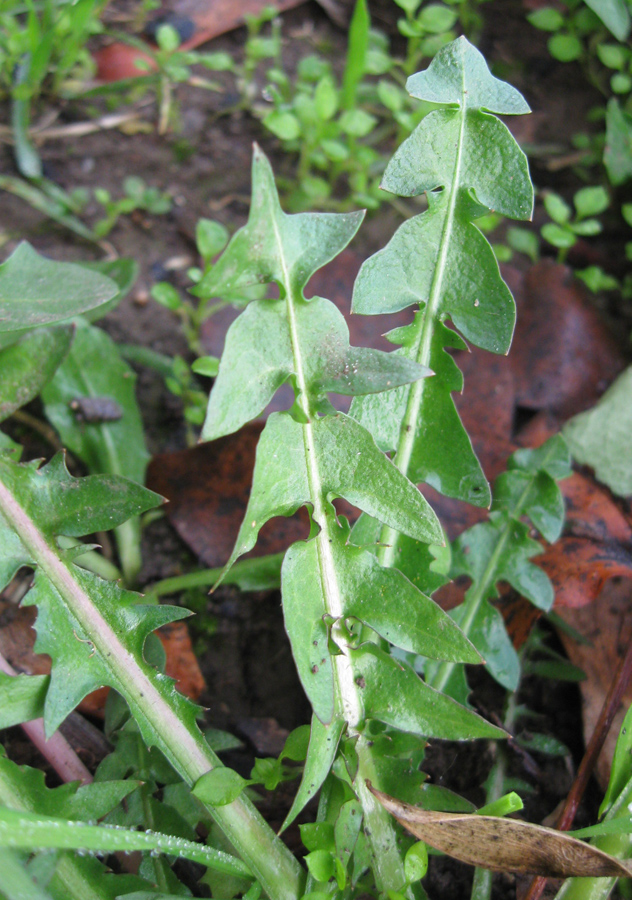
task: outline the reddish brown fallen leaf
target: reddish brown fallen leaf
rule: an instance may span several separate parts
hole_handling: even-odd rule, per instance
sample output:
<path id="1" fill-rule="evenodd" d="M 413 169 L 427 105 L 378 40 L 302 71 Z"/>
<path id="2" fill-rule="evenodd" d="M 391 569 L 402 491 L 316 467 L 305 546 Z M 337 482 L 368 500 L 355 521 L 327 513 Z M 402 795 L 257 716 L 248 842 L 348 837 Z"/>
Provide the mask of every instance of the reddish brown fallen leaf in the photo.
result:
<path id="1" fill-rule="evenodd" d="M 211 3 L 206 0 L 171 0 L 167 9 L 162 9 L 155 18 L 156 23 L 172 23 L 185 37 L 179 49 L 184 51 L 194 49 L 222 34 L 229 32 L 245 23 L 246 16 L 260 14 L 269 4 L 268 0 L 240 0 L 239 4 L 231 0 L 215 0 Z M 157 67 L 149 51 L 156 48 L 149 45 L 147 54 L 122 42 L 115 42 L 96 52 L 94 56 L 97 67 L 97 77 L 100 81 L 109 82 L 146 75 L 156 71 Z M 303 4 L 306 0 L 276 0 L 275 6 L 280 12 Z M 136 59 L 148 65 L 149 69 L 137 67 Z"/>
<path id="2" fill-rule="evenodd" d="M 560 630 L 560 636 L 569 659 L 586 673 L 586 679 L 581 684 L 584 736 L 587 743 L 592 734 L 614 674 L 632 636 L 632 583 L 628 579 L 620 581 L 610 581 L 595 602 L 580 608 L 561 608 L 556 611 L 574 629 L 584 636 L 590 643 L 583 645 Z M 604 790 L 609 779 L 610 763 L 624 714 L 632 703 L 632 690 L 628 688 L 597 763 L 595 774 L 600 785 Z"/>
<path id="3" fill-rule="evenodd" d="M 165 671 L 167 675 L 175 680 L 177 689 L 183 694 L 196 701 L 207 687 L 193 649 L 191 639 L 187 625 L 182 621 L 177 621 L 162 627 L 156 632 L 166 652 L 166 662 Z"/>
<path id="4" fill-rule="evenodd" d="M 262 423 L 252 423 L 236 434 L 186 450 L 156 456 L 151 462 L 147 474 L 147 485 L 168 499 L 167 513 L 175 529 L 208 567 L 219 567 L 225 563 L 233 548 L 249 497 L 257 442 L 263 427 Z M 293 541 L 308 536 L 307 514 L 303 511 L 290 518 L 273 519 L 262 528 L 253 556 L 278 552 L 286 548 Z"/>
<path id="5" fill-rule="evenodd" d="M 627 864 L 582 841 L 556 830 L 513 819 L 464 814 L 427 811 L 399 801 L 369 786 L 372 792 L 387 810 L 410 832 L 436 849 L 467 864 L 496 871 L 540 875 L 559 878 L 574 877 L 630 877 L 632 870 Z"/>
<path id="6" fill-rule="evenodd" d="M 573 276 L 571 269 L 548 260 L 543 260 L 529 269 L 524 281 L 523 298 L 518 297 L 518 325 L 510 356 L 516 383 L 517 405 L 530 409 L 550 409 L 566 418 L 593 405 L 622 368 L 624 361 L 620 348 L 605 325 L 596 308 L 589 300 L 587 290 L 581 282 Z"/>

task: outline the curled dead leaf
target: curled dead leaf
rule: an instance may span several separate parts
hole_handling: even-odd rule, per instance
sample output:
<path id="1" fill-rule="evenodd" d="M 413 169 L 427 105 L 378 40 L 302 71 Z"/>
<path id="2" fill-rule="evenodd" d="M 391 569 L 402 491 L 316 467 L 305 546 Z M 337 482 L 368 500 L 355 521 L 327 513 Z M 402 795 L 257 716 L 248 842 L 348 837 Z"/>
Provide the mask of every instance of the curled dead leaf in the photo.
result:
<path id="1" fill-rule="evenodd" d="M 582 841 L 556 830 L 517 820 L 472 814 L 448 813 L 424 810 L 399 801 L 375 789 L 367 782 L 368 787 L 385 808 L 409 831 L 421 840 L 452 857 L 468 864 L 497 871 L 561 878 L 577 876 L 582 877 L 630 877 L 632 870 L 627 864 Z"/>

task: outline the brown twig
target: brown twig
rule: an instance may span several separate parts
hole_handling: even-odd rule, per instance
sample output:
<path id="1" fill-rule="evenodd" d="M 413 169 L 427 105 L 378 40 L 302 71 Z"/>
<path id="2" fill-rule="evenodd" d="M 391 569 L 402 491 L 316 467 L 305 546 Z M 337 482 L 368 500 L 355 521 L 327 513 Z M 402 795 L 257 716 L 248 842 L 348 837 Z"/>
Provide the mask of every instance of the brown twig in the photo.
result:
<path id="1" fill-rule="evenodd" d="M 598 758 L 632 676 L 632 636 L 628 642 L 627 650 L 618 667 L 602 707 L 600 715 L 578 770 L 575 780 L 567 797 L 556 824 L 557 829 L 564 831 L 569 830 L 575 817 L 578 807 Z M 523 900 L 539 900 L 548 881 L 545 877 L 539 876 L 531 881 L 529 888 Z"/>

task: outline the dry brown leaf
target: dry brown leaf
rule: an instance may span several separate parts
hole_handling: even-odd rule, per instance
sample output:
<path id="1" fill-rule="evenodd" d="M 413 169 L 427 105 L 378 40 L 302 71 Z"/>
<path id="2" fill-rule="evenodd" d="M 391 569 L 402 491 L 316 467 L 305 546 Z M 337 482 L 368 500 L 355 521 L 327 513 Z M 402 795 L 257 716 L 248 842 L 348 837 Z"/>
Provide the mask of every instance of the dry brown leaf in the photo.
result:
<path id="1" fill-rule="evenodd" d="M 539 875 L 558 878 L 575 877 L 630 877 L 632 870 L 623 862 L 584 842 L 558 831 L 518 820 L 471 814 L 447 813 L 424 810 L 399 801 L 375 789 L 367 782 L 369 788 L 386 809 L 409 831 L 419 839 L 452 857 L 468 864 L 495 871 Z"/>

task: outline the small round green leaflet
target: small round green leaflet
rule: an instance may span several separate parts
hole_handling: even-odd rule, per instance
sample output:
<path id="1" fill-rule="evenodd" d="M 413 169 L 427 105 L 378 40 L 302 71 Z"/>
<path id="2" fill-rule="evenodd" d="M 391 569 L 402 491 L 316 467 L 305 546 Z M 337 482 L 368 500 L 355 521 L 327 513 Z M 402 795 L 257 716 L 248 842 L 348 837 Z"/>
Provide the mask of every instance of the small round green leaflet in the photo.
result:
<path id="1" fill-rule="evenodd" d="M 161 282 L 151 287 L 151 295 L 153 299 L 161 305 L 173 311 L 178 310 L 182 305 L 182 300 L 178 292 L 172 285 L 167 282 Z"/>
<path id="2" fill-rule="evenodd" d="M 565 34 L 556 34 L 549 40 L 548 45 L 549 51 L 553 57 L 561 62 L 569 62 L 578 59 L 582 52 L 582 46 L 580 40 L 573 35 Z"/>
<path id="3" fill-rule="evenodd" d="M 280 758 L 286 758 L 295 761 L 302 761 L 306 759 L 310 735 L 310 725 L 304 725 L 293 730 L 287 738 Z"/>
<path id="4" fill-rule="evenodd" d="M 239 797 L 249 782 L 232 769 L 217 767 L 204 775 L 197 781 L 192 790 L 193 794 L 203 802 L 216 806 L 224 806 L 230 804 Z"/>
<path id="5" fill-rule="evenodd" d="M 43 848 L 81 850 L 102 853 L 142 851 L 156 852 L 190 860 L 228 874 L 243 877 L 251 877 L 251 872 L 244 863 L 228 854 L 210 847 L 170 835 L 146 831 L 140 832 L 116 826 L 98 826 L 47 816 L 43 816 L 0 807 L 0 846 L 24 849 Z"/>
<path id="6" fill-rule="evenodd" d="M 419 881 L 426 875 L 428 868 L 428 854 L 426 845 L 422 840 L 412 845 L 408 850 L 404 859 L 404 870 L 408 883 Z"/>
<path id="7" fill-rule="evenodd" d="M 191 366 L 191 371 L 197 374 L 213 378 L 217 376 L 219 368 L 219 360 L 213 356 L 205 356 L 194 361 Z"/>
<path id="8" fill-rule="evenodd" d="M 306 855 L 305 861 L 312 876 L 319 882 L 328 882 L 336 874 L 335 859 L 333 855 L 327 850 L 316 850 Z"/>
<path id="9" fill-rule="evenodd" d="M 228 242 L 230 236 L 228 230 L 220 223 L 213 220 L 205 219 L 200 219 L 196 226 L 196 243 L 200 254 L 204 260 L 209 260 L 221 252 Z"/>

